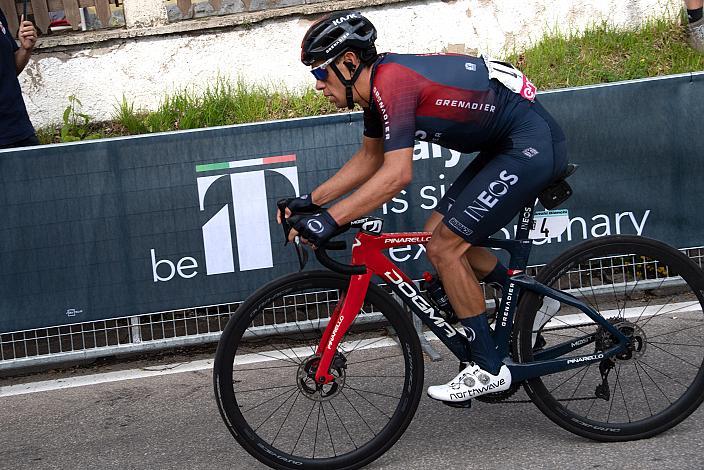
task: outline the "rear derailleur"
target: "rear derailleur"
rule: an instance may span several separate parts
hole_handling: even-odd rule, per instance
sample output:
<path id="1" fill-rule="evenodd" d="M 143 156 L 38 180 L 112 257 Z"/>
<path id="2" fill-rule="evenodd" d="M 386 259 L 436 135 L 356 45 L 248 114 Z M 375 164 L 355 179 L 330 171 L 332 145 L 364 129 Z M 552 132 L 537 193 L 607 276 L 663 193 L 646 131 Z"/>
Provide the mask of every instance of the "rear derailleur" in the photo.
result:
<path id="1" fill-rule="evenodd" d="M 606 358 L 599 363 L 599 369 L 602 381 L 601 384 L 597 385 L 594 393 L 596 397 L 602 399 L 606 401 L 610 401 L 610 387 L 608 383 L 608 378 L 609 372 L 613 369 L 615 365 L 615 361 L 611 358 Z"/>

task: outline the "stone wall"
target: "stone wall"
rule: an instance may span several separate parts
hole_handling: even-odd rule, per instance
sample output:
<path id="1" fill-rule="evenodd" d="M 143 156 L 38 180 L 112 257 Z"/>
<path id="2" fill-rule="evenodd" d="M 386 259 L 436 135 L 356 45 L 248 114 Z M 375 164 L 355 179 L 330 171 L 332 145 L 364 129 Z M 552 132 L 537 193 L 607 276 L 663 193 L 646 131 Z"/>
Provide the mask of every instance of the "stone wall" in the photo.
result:
<path id="1" fill-rule="evenodd" d="M 451 52 L 482 52 L 496 56 L 505 51 L 524 48 L 537 40 L 548 30 L 578 31 L 590 25 L 604 21 L 622 27 L 633 27 L 650 16 L 675 16 L 680 11 L 682 0 L 502 0 L 408 1 L 390 0 L 319 2 L 301 1 L 289 7 L 167 23 L 166 9 L 152 9 L 159 15 L 141 18 L 128 29 L 99 31 L 55 39 L 50 37 L 43 40 L 20 78 L 29 114 L 37 128 L 59 120 L 71 94 L 83 102 L 83 111 L 99 119 L 110 119 L 123 95 L 138 108 L 154 110 L 166 93 L 188 87 L 198 90 L 220 77 L 295 89 L 313 85 L 310 75 L 299 61 L 301 38 L 313 20 L 325 11 L 348 8 L 359 9 L 373 21 L 379 30 L 378 50 L 404 53 Z M 130 2 L 147 3 L 149 0 L 126 0 L 125 15 L 129 22 Z"/>

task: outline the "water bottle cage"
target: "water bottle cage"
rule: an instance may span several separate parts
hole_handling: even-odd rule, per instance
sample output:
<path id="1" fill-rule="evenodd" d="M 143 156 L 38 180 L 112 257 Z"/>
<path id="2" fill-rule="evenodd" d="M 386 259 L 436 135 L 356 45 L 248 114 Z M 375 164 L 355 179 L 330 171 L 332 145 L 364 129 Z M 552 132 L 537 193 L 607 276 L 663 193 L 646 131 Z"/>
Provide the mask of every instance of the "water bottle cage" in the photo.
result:
<path id="1" fill-rule="evenodd" d="M 459 320 L 454 310 L 450 307 L 449 311 L 439 305 L 430 293 L 428 293 L 427 297 L 432 307 L 439 312 L 440 316 L 446 321 L 451 324 L 459 322 Z M 447 299 L 447 297 L 445 294 L 444 298 Z M 448 303 L 449 305 L 449 298 Z"/>

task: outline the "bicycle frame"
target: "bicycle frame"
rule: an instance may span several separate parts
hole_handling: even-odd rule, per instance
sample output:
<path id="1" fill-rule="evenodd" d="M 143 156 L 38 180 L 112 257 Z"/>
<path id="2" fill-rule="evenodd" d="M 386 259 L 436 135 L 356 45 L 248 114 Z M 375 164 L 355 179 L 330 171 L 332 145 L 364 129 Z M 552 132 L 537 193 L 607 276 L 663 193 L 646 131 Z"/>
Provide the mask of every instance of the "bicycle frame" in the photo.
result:
<path id="1" fill-rule="evenodd" d="M 597 312 L 573 296 L 541 284 L 525 274 L 532 243 L 528 236 L 533 224 L 533 206 L 525 206 L 519 214 L 517 233 L 515 240 L 501 240 L 490 238 L 480 246 L 505 249 L 510 255 L 508 284 L 503 286 L 503 293 L 496 320 L 494 339 L 499 353 L 511 372 L 514 382 L 584 366 L 589 363 L 598 362 L 626 350 L 629 339 Z M 461 362 L 468 362 L 472 358 L 467 338 L 444 320 L 441 314 L 422 296 L 411 279 L 384 255 L 381 251 L 394 247 L 428 243 L 431 238 L 430 232 L 413 232 L 376 234 L 360 231 L 355 238 L 352 251 L 352 266 L 366 265 L 366 273 L 352 276 L 346 296 L 340 300 L 324 332 L 316 353 L 321 359 L 314 379 L 319 383 L 329 383 L 335 378 L 328 372 L 339 343 L 361 309 L 372 276 L 377 275 L 386 282 L 402 301 L 445 345 Z M 512 362 L 509 357 L 509 344 L 515 313 L 523 290 L 532 291 L 577 308 L 613 335 L 619 342 L 603 352 L 579 356 L 560 357 L 565 354 L 582 348 L 596 340 L 594 332 L 535 353 L 533 362 L 524 364 Z"/>

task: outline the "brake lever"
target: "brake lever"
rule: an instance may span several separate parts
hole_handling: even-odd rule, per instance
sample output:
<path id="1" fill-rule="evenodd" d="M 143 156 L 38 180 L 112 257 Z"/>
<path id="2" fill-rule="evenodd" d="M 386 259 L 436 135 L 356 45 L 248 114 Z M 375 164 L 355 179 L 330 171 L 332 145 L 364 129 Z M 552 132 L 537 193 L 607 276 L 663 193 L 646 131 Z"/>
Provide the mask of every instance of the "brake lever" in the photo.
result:
<path id="1" fill-rule="evenodd" d="M 277 201 L 278 213 L 281 221 L 281 225 L 283 229 L 284 233 L 284 240 L 285 238 L 284 246 L 288 245 L 289 241 L 288 237 L 290 232 L 292 228 L 288 222 L 286 218 L 287 199 L 281 199 Z"/>
<path id="2" fill-rule="evenodd" d="M 284 233 L 284 240 L 285 238 L 284 246 L 289 245 L 289 234 L 293 227 L 288 221 L 286 217 L 287 201 L 286 199 L 277 200 L 277 206 L 279 215 Z M 299 237 L 295 237 L 293 243 L 299 264 L 299 267 L 301 271 L 305 268 L 308 260 L 308 253 L 300 241 Z"/>

